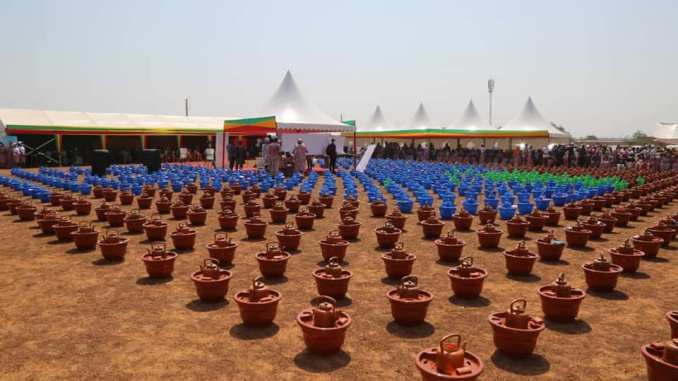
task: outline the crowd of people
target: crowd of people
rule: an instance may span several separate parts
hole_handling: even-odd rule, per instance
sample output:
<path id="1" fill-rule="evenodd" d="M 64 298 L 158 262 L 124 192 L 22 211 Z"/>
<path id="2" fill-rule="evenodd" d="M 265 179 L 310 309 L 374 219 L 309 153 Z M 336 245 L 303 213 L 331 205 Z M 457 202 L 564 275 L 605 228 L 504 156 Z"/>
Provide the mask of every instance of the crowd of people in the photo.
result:
<path id="1" fill-rule="evenodd" d="M 261 145 L 262 161 L 264 169 L 274 176 L 280 171 L 287 177 L 291 176 L 295 171 L 304 174 L 313 168 L 314 164 L 314 159 L 303 140 L 299 139 L 291 152 L 283 152 L 281 144 L 277 137 L 272 136 L 264 139 Z M 328 169 L 334 173 L 336 169 L 337 150 L 335 140 L 331 139 L 329 143 L 325 148 L 325 155 L 328 160 Z"/>

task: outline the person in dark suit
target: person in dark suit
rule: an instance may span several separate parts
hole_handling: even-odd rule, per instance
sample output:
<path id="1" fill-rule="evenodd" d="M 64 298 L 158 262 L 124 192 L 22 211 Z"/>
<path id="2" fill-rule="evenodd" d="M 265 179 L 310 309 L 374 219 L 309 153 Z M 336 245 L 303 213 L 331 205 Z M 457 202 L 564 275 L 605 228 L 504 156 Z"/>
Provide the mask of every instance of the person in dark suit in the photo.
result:
<path id="1" fill-rule="evenodd" d="M 337 172 L 336 171 L 336 163 L 337 153 L 336 149 L 335 140 L 331 138 L 331 141 L 326 148 L 325 152 L 329 159 L 329 170 L 333 173 Z"/>

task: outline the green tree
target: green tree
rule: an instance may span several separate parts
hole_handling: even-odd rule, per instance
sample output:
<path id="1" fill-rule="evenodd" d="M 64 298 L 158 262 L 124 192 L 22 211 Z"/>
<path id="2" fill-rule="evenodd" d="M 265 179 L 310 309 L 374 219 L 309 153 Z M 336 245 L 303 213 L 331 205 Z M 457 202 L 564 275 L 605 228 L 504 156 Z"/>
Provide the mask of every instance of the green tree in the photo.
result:
<path id="1" fill-rule="evenodd" d="M 593 135 L 588 135 L 584 137 L 584 139 L 589 140 L 598 140 L 597 136 Z"/>
<path id="2" fill-rule="evenodd" d="M 635 144 L 641 145 L 646 144 L 650 144 L 654 142 L 654 138 L 639 130 L 637 130 L 631 135 L 630 139 L 628 139 L 630 143 Z"/>

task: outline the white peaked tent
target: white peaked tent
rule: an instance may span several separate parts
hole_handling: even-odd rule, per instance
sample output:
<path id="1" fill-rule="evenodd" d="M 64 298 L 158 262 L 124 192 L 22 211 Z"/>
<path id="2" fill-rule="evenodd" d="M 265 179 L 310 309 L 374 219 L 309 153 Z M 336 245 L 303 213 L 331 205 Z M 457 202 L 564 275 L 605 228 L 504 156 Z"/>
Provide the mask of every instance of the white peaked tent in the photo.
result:
<path id="1" fill-rule="evenodd" d="M 326 114 L 304 99 L 294 79 L 288 70 L 282 82 L 268 103 L 263 110 L 263 115 L 272 115 L 276 117 L 277 128 L 282 131 L 307 133 L 308 132 L 335 132 L 352 131 L 353 127 L 349 125 L 345 124 Z"/>
<path id="2" fill-rule="evenodd" d="M 383 114 L 381 107 L 377 105 L 373 114 L 369 121 L 365 124 L 364 128 L 359 128 L 359 130 L 364 131 L 384 131 L 391 130 L 392 126 L 387 122 Z"/>
<path id="3" fill-rule="evenodd" d="M 488 125 L 484 123 L 474 104 L 472 100 L 470 100 L 463 114 L 460 119 L 456 122 L 446 127 L 445 129 L 456 130 L 476 131 L 481 130 L 485 130 L 492 129 Z"/>
<path id="4" fill-rule="evenodd" d="M 518 116 L 499 128 L 500 129 L 506 131 L 547 131 L 550 138 L 569 138 L 570 135 L 557 129 L 544 119 L 534 104 L 531 98 L 528 99 L 522 111 Z"/>
<path id="5" fill-rule="evenodd" d="M 405 129 L 412 130 L 423 130 L 427 129 L 432 128 L 430 119 L 422 101 L 418 107 L 413 117 Z"/>
<path id="6" fill-rule="evenodd" d="M 678 144 L 678 123 L 671 123 L 659 122 L 652 136 L 664 143 L 669 144 Z"/>

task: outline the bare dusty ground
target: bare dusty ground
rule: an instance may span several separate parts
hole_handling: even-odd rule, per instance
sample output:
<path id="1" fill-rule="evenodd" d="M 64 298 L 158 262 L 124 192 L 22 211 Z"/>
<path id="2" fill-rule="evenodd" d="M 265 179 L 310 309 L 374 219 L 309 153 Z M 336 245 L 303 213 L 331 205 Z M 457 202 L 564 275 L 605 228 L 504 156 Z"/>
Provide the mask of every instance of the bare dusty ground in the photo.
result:
<path id="1" fill-rule="evenodd" d="M 144 235 L 131 235 L 126 262 L 113 264 L 103 261 L 98 250 L 84 253 L 75 251 L 73 243 L 57 243 L 54 236 L 42 236 L 35 222 L 19 222 L 7 212 L 0 214 L 0 378 L 4 380 L 255 379 L 298 379 L 409 380 L 421 378 L 414 364 L 415 355 L 447 333 L 461 333 L 468 343 L 467 348 L 485 361 L 484 380 L 644 380 L 645 366 L 639 351 L 640 344 L 669 337 L 664 312 L 677 307 L 676 281 L 678 274 L 675 243 L 654 261 L 643 261 L 638 274 L 622 276 L 615 292 L 608 294 L 589 294 L 583 302 L 578 321 L 571 324 L 550 324 L 541 335 L 534 355 L 526 359 L 514 360 L 495 352 L 487 316 L 493 312 L 506 310 L 512 298 L 525 297 L 531 314 L 541 316 L 537 288 L 554 280 L 558 273 L 565 272 L 573 285 L 585 288 L 582 264 L 593 259 L 601 249 L 612 247 L 670 213 L 678 212 L 678 201 L 625 228 L 618 228 L 602 240 L 590 242 L 588 250 L 565 250 L 564 261 L 556 265 L 537 262 L 532 277 L 507 277 L 502 252 L 478 250 L 475 232 L 458 233 L 467 243 L 464 253 L 475 257 L 476 263 L 490 271 L 481 299 L 466 302 L 453 298 L 446 272 L 450 264 L 438 263 L 433 241 L 424 240 L 414 214 L 407 220 L 406 247 L 417 255 L 414 272 L 419 278 L 421 287 L 435 294 L 425 325 L 406 328 L 393 322 L 385 292 L 395 286 L 386 277 L 373 230 L 385 221 L 371 217 L 367 201 L 362 199 L 359 220 L 362 224 L 360 239 L 350 245 L 346 268 L 355 273 L 349 288 L 350 298 L 339 303 L 353 318 L 342 353 L 324 358 L 307 353 L 295 317 L 317 293 L 311 272 L 323 264 L 318 241 L 338 224 L 338 207 L 326 211 L 326 218 L 316 221 L 315 230 L 303 235 L 301 251 L 290 260 L 286 278 L 269 281 L 269 286 L 284 293 L 274 326 L 253 328 L 242 326 L 237 306 L 231 298 L 235 291 L 245 289 L 259 273 L 254 254 L 263 248 L 265 241 L 247 241 L 241 219 L 237 231 L 230 235 L 239 243 L 227 302 L 212 304 L 199 302 L 190 275 L 207 255 L 205 247 L 218 229 L 216 210 L 210 211 L 207 226 L 200 227 L 195 251 L 179 255 L 171 281 L 148 280 L 140 257 L 148 245 Z M 269 225 L 266 239 L 274 241 L 279 225 Z M 536 251 L 534 240 L 544 233 L 528 233 L 528 247 Z M 501 248 L 513 248 L 519 241 L 503 237 Z M 88 217 L 72 217 L 78 221 L 94 221 L 94 212 Z M 178 223 L 165 216 L 172 232 Z M 564 237 L 562 222 L 556 233 Z M 100 230 L 106 223 L 94 222 Z"/>

